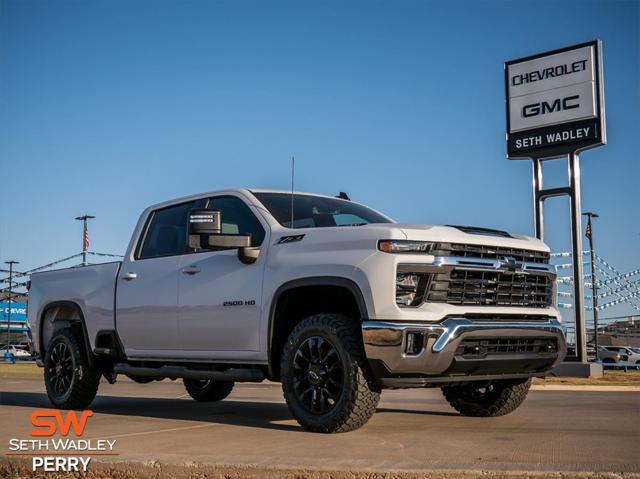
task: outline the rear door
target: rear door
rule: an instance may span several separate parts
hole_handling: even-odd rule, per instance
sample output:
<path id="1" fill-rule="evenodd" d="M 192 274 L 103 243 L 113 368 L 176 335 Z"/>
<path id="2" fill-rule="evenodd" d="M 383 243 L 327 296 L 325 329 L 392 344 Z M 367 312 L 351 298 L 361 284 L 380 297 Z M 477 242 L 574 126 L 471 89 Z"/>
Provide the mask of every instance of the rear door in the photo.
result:
<path id="1" fill-rule="evenodd" d="M 133 357 L 175 357 L 176 351 L 181 349 L 178 331 L 178 278 L 181 254 L 189 253 L 186 238 L 186 229 L 188 213 L 193 208 L 204 203 L 204 200 L 181 203 L 157 210 L 150 214 L 139 243 L 129 258 L 123 262 L 118 279 L 116 299 L 116 316 L 118 333 L 124 345 L 127 355 Z"/>
<path id="2" fill-rule="evenodd" d="M 199 252 L 182 256 L 179 277 L 179 326 L 183 348 L 191 352 L 190 356 L 199 356 L 211 358 L 233 358 L 233 352 L 260 351 L 259 328 L 262 305 L 262 282 L 267 248 L 263 248 L 257 262 L 248 265 L 240 262 L 237 249 Z M 266 244 L 266 224 L 261 223 L 261 218 L 239 197 L 227 195 L 211 198 L 207 207 L 221 212 L 223 234 L 249 234 L 252 238 L 252 247 Z"/>

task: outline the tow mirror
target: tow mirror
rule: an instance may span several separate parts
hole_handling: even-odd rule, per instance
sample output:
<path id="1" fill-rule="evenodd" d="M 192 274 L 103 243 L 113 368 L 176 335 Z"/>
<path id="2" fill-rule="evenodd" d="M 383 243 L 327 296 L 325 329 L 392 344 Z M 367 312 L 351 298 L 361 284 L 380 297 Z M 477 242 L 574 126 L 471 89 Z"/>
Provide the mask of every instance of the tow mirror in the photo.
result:
<path id="1" fill-rule="evenodd" d="M 260 252 L 260 247 L 240 247 L 238 251 L 238 257 L 241 262 L 245 264 L 252 264 L 256 262 L 259 256 Z"/>
<path id="2" fill-rule="evenodd" d="M 220 210 L 202 209 L 194 209 L 189 213 L 188 234 L 188 246 L 193 249 L 218 249 L 222 248 L 226 249 L 247 248 L 251 246 L 251 237 L 248 235 L 226 234 L 222 233 L 222 220 Z"/>

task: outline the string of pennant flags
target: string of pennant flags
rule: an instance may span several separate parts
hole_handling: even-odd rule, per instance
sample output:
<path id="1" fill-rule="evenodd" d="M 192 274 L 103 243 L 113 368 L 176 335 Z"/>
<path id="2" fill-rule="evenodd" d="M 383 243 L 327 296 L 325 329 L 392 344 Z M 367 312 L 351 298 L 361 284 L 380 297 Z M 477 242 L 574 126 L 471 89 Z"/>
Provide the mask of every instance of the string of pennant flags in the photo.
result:
<path id="1" fill-rule="evenodd" d="M 14 271 L 13 274 L 12 289 L 19 289 L 27 286 L 28 281 L 18 282 L 15 281 L 16 278 L 20 278 L 27 277 L 34 273 L 50 269 L 56 266 L 82 256 L 83 253 L 81 252 L 46 264 L 26 271 Z M 99 257 L 116 258 L 120 259 L 124 256 L 114 254 L 88 251 L 85 253 L 89 256 Z M 7 277 L 0 279 L 0 284 L 9 284 L 9 277 Z M 9 292 L 9 286 L 0 288 L 0 292 Z M 0 269 L 0 272 L 5 273 L 9 273 L 9 271 L 5 269 Z M 26 293 L 18 293 L 20 296 Z M 76 267 L 80 265 L 72 265 Z"/>
<path id="2" fill-rule="evenodd" d="M 640 276 L 640 268 L 627 272 L 622 272 L 598 255 L 594 253 L 594 269 L 600 277 L 595 283 L 595 297 L 599 300 L 609 299 L 596 307 L 598 312 L 621 304 L 626 304 L 635 310 L 640 312 Z M 566 286 L 573 285 L 573 276 L 560 276 L 556 281 L 558 286 Z M 583 276 L 591 280 L 584 283 L 585 288 L 594 290 L 594 284 L 590 272 Z M 573 264 L 562 263 L 555 266 L 558 271 L 573 269 Z M 551 258 L 563 258 L 572 256 L 571 252 L 551 253 Z M 573 303 L 558 302 L 558 309 L 573 309 Z M 574 293 L 563 291 L 558 291 L 558 298 L 572 298 Z M 592 306 L 586 304 L 585 309 L 589 311 L 594 311 Z M 584 256 L 590 256 L 590 251 L 583 251 Z M 593 299 L 593 295 L 585 295 L 585 299 Z M 584 264 L 590 264 L 590 261 L 584 261 Z"/>

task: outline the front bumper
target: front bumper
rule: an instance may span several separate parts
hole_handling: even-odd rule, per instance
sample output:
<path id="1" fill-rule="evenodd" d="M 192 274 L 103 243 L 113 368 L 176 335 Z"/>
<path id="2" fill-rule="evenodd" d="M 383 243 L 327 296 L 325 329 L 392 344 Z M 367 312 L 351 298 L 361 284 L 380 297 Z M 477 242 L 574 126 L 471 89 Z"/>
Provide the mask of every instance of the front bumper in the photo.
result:
<path id="1" fill-rule="evenodd" d="M 534 322 L 474 321 L 461 317 L 450 317 L 438 323 L 367 321 L 362 322 L 362 331 L 366 355 L 375 374 L 385 387 L 406 387 L 425 386 L 431 383 L 441 383 L 503 378 L 531 377 L 545 373 L 566 356 L 566 343 L 564 327 L 555 319 Z M 470 348 L 478 353 L 467 354 Z"/>

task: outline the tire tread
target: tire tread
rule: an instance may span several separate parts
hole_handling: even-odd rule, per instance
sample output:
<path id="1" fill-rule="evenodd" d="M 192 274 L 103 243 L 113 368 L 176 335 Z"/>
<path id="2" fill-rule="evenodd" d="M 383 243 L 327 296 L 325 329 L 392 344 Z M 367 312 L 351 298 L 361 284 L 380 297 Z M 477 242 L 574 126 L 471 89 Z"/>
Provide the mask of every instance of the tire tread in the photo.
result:
<path id="1" fill-rule="evenodd" d="M 339 314 L 328 314 L 324 313 L 311 316 L 301 321 L 290 334 L 283 351 L 281 365 L 283 394 L 291 412 L 299 423 L 308 431 L 325 433 L 348 432 L 359 428 L 365 424 L 375 412 L 380 398 L 380 388 L 369 367 L 365 354 L 360 330 L 354 320 Z M 290 369 L 290 364 L 288 360 L 294 346 L 294 339 L 309 327 L 330 329 L 341 341 L 343 346 L 350 356 L 354 386 L 351 399 L 340 411 L 329 420 L 322 423 L 312 420 L 304 414 L 300 414 L 292 404 L 292 400 L 288 397 L 285 379 Z"/>
<path id="2" fill-rule="evenodd" d="M 195 387 L 193 387 L 189 380 L 184 378 L 183 383 L 188 394 L 195 400 L 199 402 L 217 402 L 223 400 L 230 395 L 234 387 L 234 382 L 230 381 L 211 381 L 211 387 L 204 391 Z"/>
<path id="3" fill-rule="evenodd" d="M 45 385 L 50 402 L 57 408 L 79 410 L 87 408 L 94 400 L 98 390 L 101 374 L 99 370 L 90 367 L 83 343 L 84 340 L 75 328 L 65 328 L 58 331 L 56 335 L 49 344 L 49 348 L 59 336 L 63 336 L 70 342 L 76 361 L 76 365 L 72 390 L 68 397 L 63 401 L 59 401 L 52 397 L 50 390 L 50 385 L 47 379 L 45 370 Z M 81 378 L 77 376 L 80 374 Z"/>
<path id="4" fill-rule="evenodd" d="M 445 398 L 451 406 L 463 415 L 475 417 L 496 417 L 505 415 L 510 413 L 517 409 L 525 400 L 531 385 L 532 380 L 530 378 L 524 381 L 508 381 L 499 385 L 502 389 L 493 402 L 482 403 L 478 402 L 474 403 L 470 399 L 461 397 L 461 387 L 457 386 L 452 386 L 442 387 L 442 391 Z"/>

